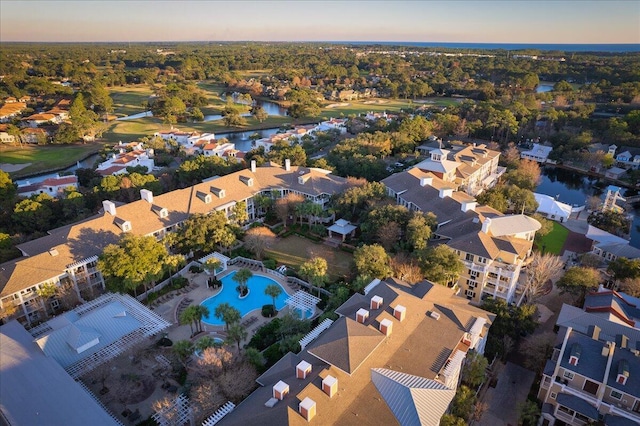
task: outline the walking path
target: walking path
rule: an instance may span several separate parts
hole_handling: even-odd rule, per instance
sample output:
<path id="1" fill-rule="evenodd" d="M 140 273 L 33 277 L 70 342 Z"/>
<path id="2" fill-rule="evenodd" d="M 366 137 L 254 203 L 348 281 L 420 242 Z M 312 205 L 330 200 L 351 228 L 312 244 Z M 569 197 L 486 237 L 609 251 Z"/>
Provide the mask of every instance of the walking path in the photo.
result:
<path id="1" fill-rule="evenodd" d="M 495 388 L 488 388 L 485 395 L 484 400 L 488 405 L 488 409 L 477 424 L 481 426 L 517 425 L 519 415 L 518 410 L 518 406 L 526 401 L 527 396 L 535 378 L 535 373 L 510 362 L 507 363 L 499 374 L 497 384 Z"/>

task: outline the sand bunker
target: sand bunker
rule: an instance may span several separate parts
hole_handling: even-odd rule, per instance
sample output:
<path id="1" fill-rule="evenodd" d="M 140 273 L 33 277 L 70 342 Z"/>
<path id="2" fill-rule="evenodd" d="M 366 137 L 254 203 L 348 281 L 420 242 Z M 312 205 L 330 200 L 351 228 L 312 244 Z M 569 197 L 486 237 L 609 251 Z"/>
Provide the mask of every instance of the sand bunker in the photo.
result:
<path id="1" fill-rule="evenodd" d="M 0 170 L 2 170 L 8 173 L 15 172 L 16 172 L 25 168 L 31 165 L 33 163 L 12 164 L 4 163 L 0 163 Z"/>

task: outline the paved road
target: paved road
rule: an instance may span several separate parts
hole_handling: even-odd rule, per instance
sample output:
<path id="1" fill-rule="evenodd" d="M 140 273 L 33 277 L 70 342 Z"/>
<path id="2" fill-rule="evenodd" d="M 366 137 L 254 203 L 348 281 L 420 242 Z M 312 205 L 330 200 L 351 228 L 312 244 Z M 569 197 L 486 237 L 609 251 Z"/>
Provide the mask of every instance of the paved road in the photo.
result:
<path id="1" fill-rule="evenodd" d="M 498 376 L 498 382 L 496 388 L 489 388 L 485 396 L 484 400 L 489 406 L 487 410 L 476 424 L 481 426 L 518 425 L 518 406 L 526 401 L 527 396 L 535 378 L 535 373 L 510 362 L 509 361 Z"/>

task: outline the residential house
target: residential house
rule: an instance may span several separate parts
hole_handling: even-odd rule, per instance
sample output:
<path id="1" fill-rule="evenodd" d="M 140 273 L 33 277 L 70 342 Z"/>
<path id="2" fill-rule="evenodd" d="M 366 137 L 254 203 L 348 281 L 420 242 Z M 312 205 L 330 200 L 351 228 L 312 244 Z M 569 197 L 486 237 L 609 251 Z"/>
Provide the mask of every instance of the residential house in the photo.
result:
<path id="1" fill-rule="evenodd" d="M 572 207 L 569 205 L 561 202 L 550 196 L 544 194 L 534 193 L 535 200 L 539 204 L 536 212 L 549 219 L 561 222 L 568 220 L 572 212 Z"/>
<path id="2" fill-rule="evenodd" d="M 259 213 L 252 200 L 256 194 L 272 196 L 274 191 L 284 196 L 290 193 L 299 194 L 325 208 L 333 195 L 346 189 L 347 182 L 345 178 L 334 176 L 328 170 L 293 166 L 286 159 L 284 168 L 273 164 L 258 168 L 253 161 L 249 169 L 243 170 L 186 188 L 155 196 L 148 190 L 141 190 L 141 200 L 118 206 L 110 201 L 103 201 L 103 212 L 83 221 L 49 231 L 47 236 L 18 245 L 24 257 L 0 265 L 0 309 L 8 304 L 19 307 L 16 318 L 22 322 L 30 324 L 42 318 L 43 302 L 37 296 L 37 289 L 48 283 L 56 284 L 69 283 L 80 295 L 89 288 L 104 287 L 104 280 L 97 266 L 98 257 L 106 245 L 117 242 L 124 233 L 129 232 L 139 235 L 153 235 L 159 239 L 181 226 L 182 222 L 194 214 L 206 214 L 215 210 L 222 211 L 229 216 L 237 203 L 245 202 L 250 221 L 256 219 Z M 53 305 L 59 303 L 54 299 L 48 303 Z"/>
<path id="3" fill-rule="evenodd" d="M 26 103 L 16 102 L 6 103 L 0 107 L 0 123 L 5 123 L 18 116 L 24 111 L 27 107 Z"/>
<path id="4" fill-rule="evenodd" d="M 470 145 L 457 151 L 453 151 L 437 148 L 429 151 L 430 158 L 418 163 L 415 167 L 427 172 L 431 172 L 444 181 L 453 183 L 456 189 L 459 187 L 468 194 L 474 196 L 495 185 L 499 177 L 504 173 L 506 169 L 498 166 L 500 151 L 489 150 L 485 145 Z"/>
<path id="5" fill-rule="evenodd" d="M 617 167 L 612 167 L 610 168 L 605 170 L 605 177 L 609 179 L 620 180 L 621 176 L 625 174 L 627 170 L 623 168 Z"/>
<path id="6" fill-rule="evenodd" d="M 36 113 L 38 114 L 33 114 L 28 117 L 22 119 L 22 121 L 26 126 L 30 127 L 35 128 L 41 125 L 50 124 L 58 124 L 62 123 L 63 119 L 59 115 L 48 113 Z"/>
<path id="7" fill-rule="evenodd" d="M 5 143 L 12 144 L 16 142 L 17 142 L 16 138 L 14 135 L 10 135 L 7 131 L 7 125 L 5 124 L 0 124 L 0 143 Z"/>
<path id="8" fill-rule="evenodd" d="M 192 133 L 179 131 L 178 129 L 173 129 L 169 131 L 163 131 L 154 133 L 154 137 L 160 137 L 165 140 L 173 140 L 177 142 L 182 145 L 187 144 L 189 139 L 196 136 L 201 136 L 197 133 Z"/>
<path id="9" fill-rule="evenodd" d="M 315 129 L 317 131 L 321 131 L 338 130 L 342 134 L 346 133 L 347 129 L 346 128 L 346 119 L 331 118 L 330 120 L 324 121 L 318 124 Z"/>
<path id="10" fill-rule="evenodd" d="M 549 155 L 552 151 L 552 147 L 534 143 L 532 149 L 526 151 L 522 151 L 520 155 L 522 159 L 527 159 L 533 161 L 540 162 L 538 163 L 543 163 L 547 162 Z"/>
<path id="11" fill-rule="evenodd" d="M 639 310 L 617 293 L 608 290 L 588 295 L 583 309 L 564 304 L 556 324 L 559 328 L 558 339 L 551 359 L 546 363 L 537 398 L 543 402 L 542 417 L 543 424 L 552 425 L 556 424 L 583 425 L 592 422 L 601 422 L 606 426 L 636 425 L 640 423 L 640 358 L 638 350 L 640 346 L 640 329 L 636 326 Z"/>
<path id="12" fill-rule="evenodd" d="M 75 175 L 67 176 L 60 176 L 56 174 L 56 177 L 48 178 L 40 182 L 34 183 L 32 184 L 27 181 L 25 185 L 21 186 L 18 186 L 17 191 L 18 195 L 24 197 L 29 197 L 35 194 L 43 194 L 43 193 L 55 198 L 64 197 L 66 189 L 70 187 L 77 189 L 78 187 L 78 180 Z"/>
<path id="13" fill-rule="evenodd" d="M 21 135 L 22 141 L 26 143 L 37 144 L 44 144 L 50 137 L 48 132 L 43 128 L 34 128 L 29 127 L 21 129 Z"/>
<path id="14" fill-rule="evenodd" d="M 222 157 L 229 156 L 232 151 L 236 151 L 235 148 L 235 144 L 229 142 L 223 143 L 215 139 L 214 139 L 202 147 L 202 151 L 205 156 L 215 156 Z"/>
<path id="15" fill-rule="evenodd" d="M 585 236 L 592 241 L 592 253 L 597 255 L 607 262 L 612 261 L 620 257 L 624 257 L 630 259 L 635 259 L 640 258 L 640 249 L 630 246 L 630 242 L 627 240 L 595 227 L 589 224 L 586 235 Z"/>
<path id="16" fill-rule="evenodd" d="M 119 154 L 112 154 L 111 158 L 99 164 L 96 170 L 96 172 L 103 176 L 122 174 L 127 173 L 127 167 L 145 166 L 149 172 L 156 166 L 153 159 L 153 150 L 137 150 L 126 152 L 123 148 Z"/>
<path id="17" fill-rule="evenodd" d="M 480 303 L 484 297 L 491 296 L 520 304 L 526 290 L 518 283 L 523 262 L 530 256 L 535 233 L 541 226 L 539 222 L 525 215 L 505 215 L 487 206 L 478 205 L 474 198 L 463 192 L 455 191 L 451 186 L 451 182 L 444 181 L 432 172 L 426 172 L 418 168 L 413 169 L 395 174 L 383 180 L 388 194 L 410 210 L 433 213 L 437 217 L 438 226 L 434 233 L 434 238 L 439 242 L 446 244 L 453 249 L 463 262 L 466 268 L 458 280 L 457 285 L 464 296 L 476 303 Z"/>
<path id="18" fill-rule="evenodd" d="M 220 421 L 219 425 L 305 425 L 309 423 L 327 425 L 414 425 L 437 426 L 455 394 L 466 355 L 470 349 L 483 354 L 488 330 L 496 316 L 471 305 L 465 300 L 455 296 L 453 290 L 425 281 L 411 286 L 394 278 L 368 285 L 365 294 L 356 293 L 335 311 L 340 317 L 311 342 L 305 342 L 302 351 L 297 354 L 289 353 L 256 380 L 260 386 L 240 404 Z"/>

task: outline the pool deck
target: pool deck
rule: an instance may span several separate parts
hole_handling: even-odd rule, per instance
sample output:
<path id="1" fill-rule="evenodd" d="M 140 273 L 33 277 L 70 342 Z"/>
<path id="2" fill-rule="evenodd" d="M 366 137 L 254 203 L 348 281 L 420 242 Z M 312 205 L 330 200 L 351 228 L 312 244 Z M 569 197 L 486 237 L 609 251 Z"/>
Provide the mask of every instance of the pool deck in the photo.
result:
<path id="1" fill-rule="evenodd" d="M 169 300 L 153 308 L 156 313 L 172 324 L 166 331 L 170 339 L 174 341 L 183 340 L 190 340 L 195 341 L 206 335 L 226 339 L 226 333 L 223 325 L 218 326 L 202 323 L 204 332 L 192 337 L 190 325 L 180 325 L 177 320 L 176 315 L 180 303 L 186 299 L 191 299 L 190 305 L 199 305 L 205 300 L 218 294 L 222 289 L 215 290 L 208 288 L 207 281 L 210 276 L 205 273 L 192 273 L 188 272 L 183 275 L 195 288 L 186 293 L 178 294 Z M 257 329 L 272 319 L 262 317 L 261 307 L 246 314 L 241 321 L 248 333 L 247 339 L 244 343 L 248 342 Z M 258 271 L 253 271 L 255 275 L 261 275 L 278 282 L 289 297 L 296 292 L 288 283 L 276 276 Z M 234 266 L 230 266 L 227 270 L 217 276 L 219 280 L 231 273 L 240 269 Z M 278 312 L 278 316 L 282 316 L 290 310 L 287 306 Z M 256 318 L 251 324 L 245 325 L 247 320 L 252 317 Z"/>

